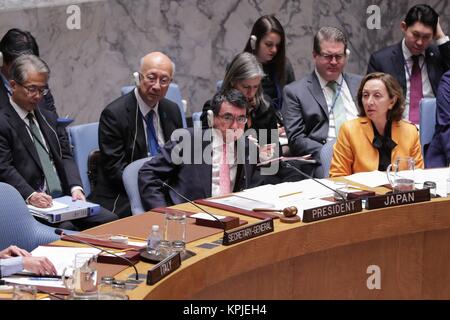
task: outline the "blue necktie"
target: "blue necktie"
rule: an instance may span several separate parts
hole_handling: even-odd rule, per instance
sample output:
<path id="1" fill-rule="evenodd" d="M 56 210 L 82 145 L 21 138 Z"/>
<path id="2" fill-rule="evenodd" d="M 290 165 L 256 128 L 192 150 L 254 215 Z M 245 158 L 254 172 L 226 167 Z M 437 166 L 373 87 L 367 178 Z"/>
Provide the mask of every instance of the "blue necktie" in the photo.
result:
<path id="1" fill-rule="evenodd" d="M 145 119 L 147 127 L 147 131 L 148 149 L 153 157 L 155 155 L 160 152 L 160 147 L 159 147 L 155 128 L 154 127 L 153 120 L 154 114 L 154 110 L 151 110 L 145 117 Z"/>

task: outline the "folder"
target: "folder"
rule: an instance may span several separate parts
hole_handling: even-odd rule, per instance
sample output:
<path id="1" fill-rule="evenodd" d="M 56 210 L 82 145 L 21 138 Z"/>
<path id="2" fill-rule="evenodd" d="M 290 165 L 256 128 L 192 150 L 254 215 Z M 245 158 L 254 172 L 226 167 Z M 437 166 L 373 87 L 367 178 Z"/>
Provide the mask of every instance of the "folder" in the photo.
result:
<path id="1" fill-rule="evenodd" d="M 62 197 L 53 199 L 53 206 L 49 208 L 40 208 L 30 205 L 28 205 L 29 210 L 32 215 L 42 218 L 46 220 L 51 223 L 58 223 L 64 221 L 78 219 L 87 217 L 95 215 L 99 213 L 101 209 L 100 205 L 91 202 L 76 200 L 78 201 L 72 201 L 72 196 L 64 196 Z"/>

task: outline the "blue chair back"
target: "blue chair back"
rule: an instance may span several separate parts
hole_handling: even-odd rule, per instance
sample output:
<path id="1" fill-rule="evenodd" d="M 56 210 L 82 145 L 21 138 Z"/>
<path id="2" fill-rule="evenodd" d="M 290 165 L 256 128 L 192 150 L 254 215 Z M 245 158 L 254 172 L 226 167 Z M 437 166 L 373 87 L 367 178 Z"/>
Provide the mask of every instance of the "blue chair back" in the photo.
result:
<path id="1" fill-rule="evenodd" d="M 436 98 L 423 98 L 420 102 L 420 119 L 419 123 L 420 127 L 419 132 L 421 146 L 422 150 L 422 154 L 424 155 L 424 149 L 426 145 L 430 143 L 433 137 L 435 131 L 436 121 Z"/>
<path id="2" fill-rule="evenodd" d="M 69 127 L 69 134 L 71 143 L 73 150 L 74 159 L 78 167 L 82 182 L 84 191 L 87 197 L 91 192 L 88 174 L 88 160 L 89 154 L 94 150 L 99 150 L 98 137 L 98 132 L 99 122 L 91 123 Z"/>
<path id="3" fill-rule="evenodd" d="M 332 139 L 334 140 L 327 141 L 323 146 L 320 152 L 320 158 L 322 171 L 322 175 L 321 177 L 319 172 L 317 176 L 317 177 L 322 178 L 328 178 L 329 176 L 329 171 L 333 154 L 333 148 L 336 141 L 336 139 Z"/>
<path id="4" fill-rule="evenodd" d="M 201 120 L 200 119 L 202 112 L 194 112 L 192 115 L 193 127 L 196 128 L 201 128 L 202 126 Z"/>
<path id="5" fill-rule="evenodd" d="M 170 83 L 168 90 L 165 97 L 169 100 L 173 101 L 174 102 L 178 105 L 181 115 L 182 119 L 183 129 L 187 127 L 186 117 L 184 107 L 184 103 L 183 105 L 181 91 L 179 87 L 176 83 Z M 125 86 L 121 88 L 121 94 L 124 95 L 128 93 L 133 90 L 136 86 Z"/>
<path id="6" fill-rule="evenodd" d="M 126 191 L 130 202 L 132 215 L 138 215 L 144 213 L 145 211 L 142 204 L 138 184 L 138 172 L 145 162 L 149 161 L 153 157 L 147 157 L 134 161 L 125 167 L 122 178 L 124 185 Z"/>
<path id="7" fill-rule="evenodd" d="M 0 251 L 11 245 L 15 245 L 28 251 L 34 250 L 37 246 L 49 243 L 58 240 L 59 236 L 54 233 L 55 228 L 50 227 L 39 222 L 31 215 L 24 200 L 18 191 L 10 185 L 5 183 L 0 183 Z"/>

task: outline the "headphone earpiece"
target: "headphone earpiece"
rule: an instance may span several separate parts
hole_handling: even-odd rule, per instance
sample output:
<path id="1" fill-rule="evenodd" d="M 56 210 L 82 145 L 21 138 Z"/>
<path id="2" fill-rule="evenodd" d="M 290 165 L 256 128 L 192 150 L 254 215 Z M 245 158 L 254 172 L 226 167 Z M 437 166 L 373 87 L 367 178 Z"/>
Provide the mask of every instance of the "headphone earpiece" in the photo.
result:
<path id="1" fill-rule="evenodd" d="M 348 57 L 350 55 L 351 51 L 348 49 L 346 49 L 346 56 Z"/>
<path id="2" fill-rule="evenodd" d="M 139 87 L 140 85 L 140 79 L 139 74 L 138 72 L 134 72 L 133 75 L 134 81 L 136 86 Z"/>
<path id="3" fill-rule="evenodd" d="M 252 50 L 255 51 L 256 49 L 256 45 L 257 37 L 255 35 L 251 35 L 250 38 L 250 45 Z"/>
<path id="4" fill-rule="evenodd" d="M 1 51 L 0 52 L 0 67 L 4 66 L 3 65 L 3 55 Z"/>
<path id="5" fill-rule="evenodd" d="M 208 110 L 207 113 L 207 117 L 208 127 L 211 128 L 213 127 L 214 115 L 213 111 L 212 110 Z"/>

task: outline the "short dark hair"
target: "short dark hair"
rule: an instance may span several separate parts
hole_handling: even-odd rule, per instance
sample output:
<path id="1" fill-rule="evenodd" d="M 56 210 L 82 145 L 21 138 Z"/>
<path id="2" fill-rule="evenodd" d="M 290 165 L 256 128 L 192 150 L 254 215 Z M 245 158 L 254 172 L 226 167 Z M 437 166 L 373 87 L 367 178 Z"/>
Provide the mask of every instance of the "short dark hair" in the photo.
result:
<path id="1" fill-rule="evenodd" d="M 39 49 L 35 39 L 30 32 L 21 30 L 16 28 L 14 28 L 7 31 L 7 32 L 0 41 L 0 50 L 3 55 L 3 59 L 5 64 L 10 64 L 19 56 L 23 54 L 32 54 L 39 57 Z"/>
<path id="2" fill-rule="evenodd" d="M 424 4 L 418 4 L 409 9 L 404 21 L 407 27 L 413 26 L 416 22 L 420 22 L 429 27 L 433 28 L 433 34 L 436 34 L 437 27 L 439 15 L 437 13 L 431 6 Z"/>
<path id="3" fill-rule="evenodd" d="M 376 79 L 381 80 L 384 84 L 387 90 L 388 94 L 391 99 L 396 97 L 396 101 L 392 109 L 388 111 L 387 120 L 392 121 L 400 121 L 402 117 L 405 107 L 405 100 L 402 89 L 398 81 L 394 77 L 389 74 L 378 72 L 374 72 L 376 73 L 371 73 L 365 76 L 361 82 L 358 92 L 358 96 L 357 96 L 359 116 L 366 116 L 366 115 L 362 100 L 363 90 L 366 83 L 371 80 Z"/>
<path id="4" fill-rule="evenodd" d="M 253 34 L 256 38 L 255 46 L 256 50 L 252 50 L 250 38 L 248 40 L 243 51 L 255 54 L 259 47 L 261 41 L 266 34 L 273 32 L 280 36 L 280 43 L 278 47 L 277 53 L 273 59 L 269 64 L 274 66 L 275 70 L 276 70 L 275 74 L 278 80 L 283 87 L 286 81 L 285 67 L 286 61 L 286 50 L 285 48 L 286 44 L 285 32 L 279 20 L 273 15 L 265 15 L 260 17 L 254 24 L 251 31 L 251 37 Z"/>
<path id="5" fill-rule="evenodd" d="M 214 115 L 218 115 L 220 111 L 222 105 L 225 101 L 233 105 L 238 108 L 244 109 L 248 109 L 248 103 L 244 95 L 239 91 L 235 89 L 230 89 L 230 90 L 223 92 L 216 93 L 212 99 L 211 104 L 211 108 L 214 114 Z"/>
<path id="6" fill-rule="evenodd" d="M 321 48 L 320 43 L 323 41 L 327 41 L 340 42 L 344 44 L 344 54 L 347 54 L 347 50 L 348 42 L 347 38 L 343 32 L 339 29 L 335 27 L 330 27 L 326 26 L 328 27 L 323 27 L 319 29 L 319 30 L 314 37 L 313 44 L 313 51 L 317 54 L 321 55 Z"/>

